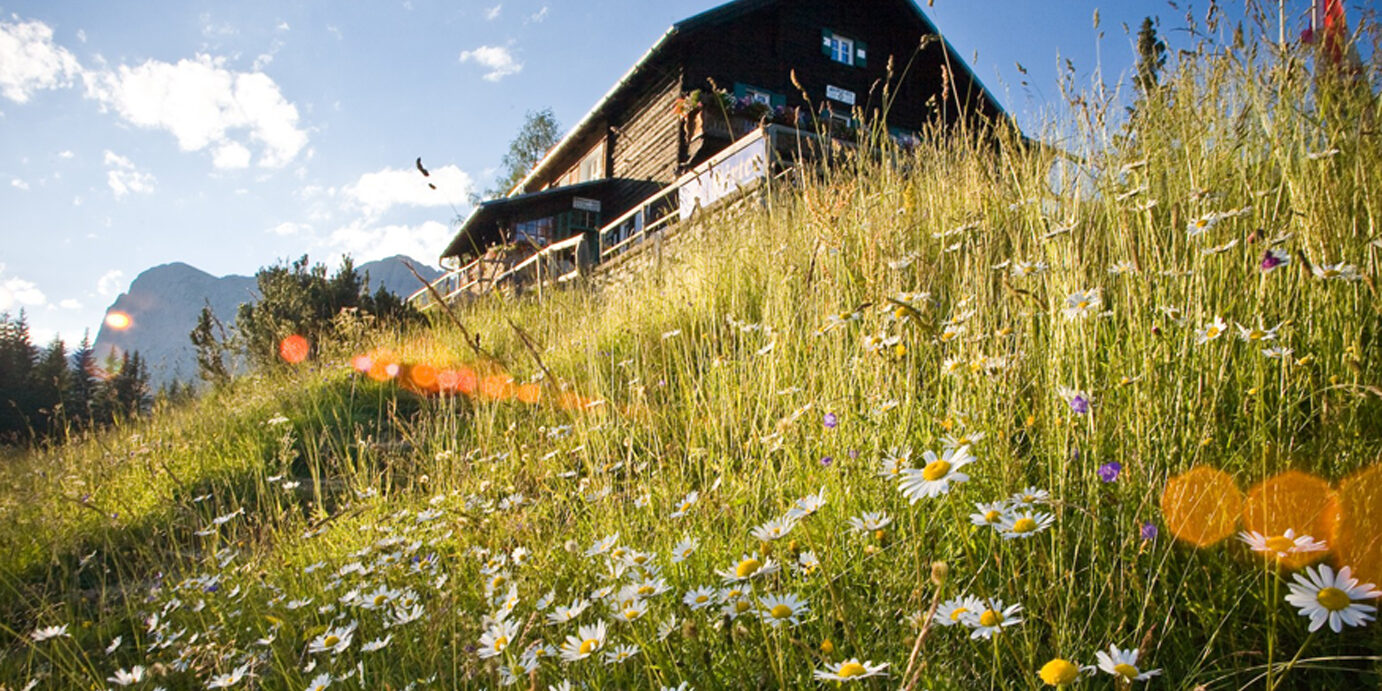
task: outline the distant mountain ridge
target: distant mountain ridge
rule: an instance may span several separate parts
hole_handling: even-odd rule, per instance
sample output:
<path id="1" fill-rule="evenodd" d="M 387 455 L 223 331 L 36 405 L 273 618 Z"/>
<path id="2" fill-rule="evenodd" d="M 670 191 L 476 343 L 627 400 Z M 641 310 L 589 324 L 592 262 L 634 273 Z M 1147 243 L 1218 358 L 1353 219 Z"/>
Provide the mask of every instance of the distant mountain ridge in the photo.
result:
<path id="1" fill-rule="evenodd" d="M 174 262 L 153 267 L 141 272 L 132 282 L 127 292 L 121 293 L 106 311 L 118 311 L 130 317 L 130 327 L 118 330 L 103 322 L 93 345 L 98 360 L 103 360 L 111 352 L 139 352 L 149 367 L 151 385 L 156 388 L 173 380 L 194 381 L 197 377 L 196 356 L 188 335 L 195 326 L 202 307 L 209 303 L 214 314 L 228 329 L 233 323 L 240 304 L 257 301 L 256 280 L 251 276 L 233 275 L 218 277 L 184 263 Z M 441 275 L 442 271 L 402 255 L 356 265 L 356 270 L 362 276 L 368 275 L 370 293 L 381 287 L 395 295 L 408 296 L 422 286 L 403 263 L 410 262 L 426 280 L 432 281 Z"/>

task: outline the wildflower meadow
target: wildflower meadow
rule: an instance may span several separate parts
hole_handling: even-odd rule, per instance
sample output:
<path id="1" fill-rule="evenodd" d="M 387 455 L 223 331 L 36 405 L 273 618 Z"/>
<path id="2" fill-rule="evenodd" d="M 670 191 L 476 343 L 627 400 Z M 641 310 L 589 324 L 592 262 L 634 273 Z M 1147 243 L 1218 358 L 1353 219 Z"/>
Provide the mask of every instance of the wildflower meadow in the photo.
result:
<path id="1" fill-rule="evenodd" d="M 568 289 L 481 297 L 405 332 L 317 345 L 318 357 L 259 370 L 176 410 L 0 461 L 0 689 L 339 689 L 494 688 L 552 689 L 931 688 L 1375 688 L 1382 684 L 1382 525 L 1382 302 L 1376 292 L 1382 249 L 1382 154 L 1376 64 L 1338 75 L 1253 28 L 1210 25 L 1129 113 L 1112 89 L 1067 75 L 1069 106 L 1044 132 L 935 131 L 903 147 L 879 131 L 732 208 L 685 222 L 658 262 Z"/>

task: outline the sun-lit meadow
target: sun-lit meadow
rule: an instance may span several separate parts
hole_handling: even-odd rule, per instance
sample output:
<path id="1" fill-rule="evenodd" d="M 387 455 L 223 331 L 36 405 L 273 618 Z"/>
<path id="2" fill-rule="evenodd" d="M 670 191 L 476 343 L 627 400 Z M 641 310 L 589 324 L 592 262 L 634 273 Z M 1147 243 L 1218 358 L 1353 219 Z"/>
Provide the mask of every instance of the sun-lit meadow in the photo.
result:
<path id="1" fill-rule="evenodd" d="M 768 196 L 683 231 L 660 263 L 594 287 L 479 300 L 456 311 L 478 349 L 448 320 L 382 341 L 327 344 L 322 359 L 246 377 L 190 407 L 51 450 L 7 458 L 0 472 L 0 688 L 767 688 L 1025 688 L 1057 683 L 1104 688 L 1374 688 L 1382 684 L 1382 627 L 1370 620 L 1382 578 L 1382 303 L 1375 292 L 1382 247 L 1382 154 L 1376 96 L 1315 83 L 1304 55 L 1279 60 L 1270 44 L 1229 35 L 1180 60 L 1134 122 L 1091 90 L 1049 132 L 1072 157 L 1007 137 L 946 136 L 864 157 L 849 152 Z M 1288 470 L 1300 472 L 1253 494 L 1253 486 Z"/>

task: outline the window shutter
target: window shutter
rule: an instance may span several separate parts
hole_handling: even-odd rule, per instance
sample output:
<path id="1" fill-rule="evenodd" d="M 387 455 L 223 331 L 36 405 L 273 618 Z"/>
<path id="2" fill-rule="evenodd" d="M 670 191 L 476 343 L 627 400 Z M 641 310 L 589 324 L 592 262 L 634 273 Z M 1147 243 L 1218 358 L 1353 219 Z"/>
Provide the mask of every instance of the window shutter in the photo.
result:
<path id="1" fill-rule="evenodd" d="M 734 97 L 741 100 L 745 98 L 747 91 L 746 85 L 742 83 L 736 82 L 734 85 Z"/>
<path id="2" fill-rule="evenodd" d="M 855 56 L 854 65 L 857 67 L 867 67 L 867 44 L 861 41 L 855 40 Z"/>
<path id="3" fill-rule="evenodd" d="M 821 33 L 822 37 L 822 54 L 828 57 L 832 57 L 832 50 L 831 41 L 833 37 L 833 33 L 827 29 L 822 29 Z"/>

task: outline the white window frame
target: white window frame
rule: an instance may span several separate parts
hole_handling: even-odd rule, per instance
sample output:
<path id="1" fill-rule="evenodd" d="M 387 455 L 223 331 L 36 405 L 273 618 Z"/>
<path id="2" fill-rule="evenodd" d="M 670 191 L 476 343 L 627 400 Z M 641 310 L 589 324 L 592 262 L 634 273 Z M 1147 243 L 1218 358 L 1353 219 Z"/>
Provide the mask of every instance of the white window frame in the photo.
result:
<path id="1" fill-rule="evenodd" d="M 837 35 L 831 35 L 831 58 L 835 61 L 850 66 L 854 66 L 855 50 L 855 45 L 854 40 Z"/>

